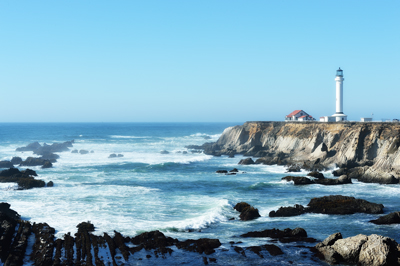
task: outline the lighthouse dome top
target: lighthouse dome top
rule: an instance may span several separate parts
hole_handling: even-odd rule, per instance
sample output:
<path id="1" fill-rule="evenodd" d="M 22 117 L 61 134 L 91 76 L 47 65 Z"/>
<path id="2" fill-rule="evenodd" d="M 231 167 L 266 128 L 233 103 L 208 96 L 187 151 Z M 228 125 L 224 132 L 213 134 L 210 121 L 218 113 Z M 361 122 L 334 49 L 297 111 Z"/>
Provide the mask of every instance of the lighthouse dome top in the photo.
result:
<path id="1" fill-rule="evenodd" d="M 340 66 L 336 73 L 336 76 L 340 76 L 343 77 L 343 70 L 340 69 Z"/>

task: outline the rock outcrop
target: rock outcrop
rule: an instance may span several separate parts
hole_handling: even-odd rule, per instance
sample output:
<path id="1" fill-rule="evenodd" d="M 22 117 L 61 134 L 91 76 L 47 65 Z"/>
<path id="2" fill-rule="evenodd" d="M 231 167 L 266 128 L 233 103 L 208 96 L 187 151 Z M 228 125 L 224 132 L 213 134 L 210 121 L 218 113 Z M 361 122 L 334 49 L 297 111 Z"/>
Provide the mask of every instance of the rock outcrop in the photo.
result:
<path id="1" fill-rule="evenodd" d="M 320 184 L 323 185 L 335 185 L 350 184 L 352 183 L 351 179 L 347 176 L 343 175 L 336 179 L 334 179 L 320 178 L 312 180 L 310 178 L 298 176 L 287 176 L 282 178 L 282 180 L 291 181 L 296 185 Z"/>
<path id="2" fill-rule="evenodd" d="M 333 195 L 317 198 L 312 198 L 308 204 L 307 207 L 297 204 L 293 207 L 281 207 L 276 211 L 271 211 L 269 214 L 270 217 L 284 217 L 295 216 L 307 213 L 339 214 L 342 215 L 346 214 L 363 213 L 378 214 L 383 213 L 384 206 L 381 204 L 372 203 L 362 199 L 357 199 L 353 197 L 344 196 L 340 195 Z"/>
<path id="3" fill-rule="evenodd" d="M 255 163 L 286 165 L 299 165 L 302 169 L 317 170 L 336 166 L 349 168 L 364 167 L 358 174 L 358 179 L 363 182 L 374 182 L 386 184 L 398 183 L 400 175 L 400 123 L 376 123 L 342 122 L 329 123 L 313 122 L 305 123 L 283 122 L 246 122 L 244 125 L 226 128 L 216 143 L 209 143 L 196 147 L 203 149 L 206 154 L 215 155 L 223 155 L 242 154 L 248 156 L 261 156 Z"/>
<path id="4" fill-rule="evenodd" d="M 234 209 L 241 213 L 240 214 L 239 216 L 241 220 L 246 221 L 255 219 L 259 217 L 261 217 L 259 213 L 258 209 L 257 209 L 245 202 L 239 202 L 241 203 L 237 203 L 234 207 Z"/>
<path id="5" fill-rule="evenodd" d="M 27 170 L 21 171 L 16 168 L 9 168 L 11 169 L 4 170 L 0 172 L 0 182 L 4 183 L 13 182 L 11 183 L 16 183 L 18 184 L 18 188 L 19 190 L 35 188 L 36 187 L 43 187 L 46 185 L 44 181 L 35 179 L 33 176 L 37 176 L 36 172 L 30 169 L 25 169 Z"/>
<path id="6" fill-rule="evenodd" d="M 397 242 L 390 238 L 373 234 L 369 236 L 363 235 L 362 234 L 355 236 L 343 239 L 341 233 L 336 233 L 316 245 L 317 250 L 322 253 L 326 261 L 330 264 L 354 264 L 366 266 L 400 265 L 399 261 L 400 255 L 400 246 Z"/>
<path id="7" fill-rule="evenodd" d="M 400 224 L 400 212 L 394 212 L 386 215 L 382 216 L 377 219 L 369 221 L 369 222 L 380 225 L 383 224 Z"/>

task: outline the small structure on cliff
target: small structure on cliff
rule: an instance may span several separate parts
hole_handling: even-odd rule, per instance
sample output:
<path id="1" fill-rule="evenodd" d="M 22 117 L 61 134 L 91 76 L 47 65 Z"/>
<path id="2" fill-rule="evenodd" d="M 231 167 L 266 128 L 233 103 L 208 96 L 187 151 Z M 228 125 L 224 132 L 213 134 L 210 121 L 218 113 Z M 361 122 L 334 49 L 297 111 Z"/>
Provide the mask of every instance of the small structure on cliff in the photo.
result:
<path id="1" fill-rule="evenodd" d="M 336 73 L 336 79 L 335 77 L 336 85 L 336 112 L 334 115 L 330 116 L 326 116 L 320 117 L 320 122 L 324 122 L 347 121 L 347 117 L 348 116 L 343 113 L 343 80 L 344 82 L 343 74 L 343 70 L 340 69 L 340 66 Z"/>
<path id="2" fill-rule="evenodd" d="M 302 110 L 296 110 L 292 112 L 289 115 L 285 116 L 285 121 L 313 121 L 316 119 L 304 111 Z"/>

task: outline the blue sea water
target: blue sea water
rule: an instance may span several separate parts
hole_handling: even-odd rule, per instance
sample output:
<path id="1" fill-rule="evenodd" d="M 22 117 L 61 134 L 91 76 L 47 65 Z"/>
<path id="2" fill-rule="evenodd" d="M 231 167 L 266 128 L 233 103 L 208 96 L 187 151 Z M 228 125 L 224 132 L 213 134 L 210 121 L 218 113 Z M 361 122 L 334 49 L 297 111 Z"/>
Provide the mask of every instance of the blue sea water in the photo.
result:
<path id="1" fill-rule="evenodd" d="M 25 219 L 36 223 L 45 222 L 56 229 L 56 236 L 61 237 L 68 232 L 75 233 L 77 224 L 83 221 L 91 221 L 96 227 L 96 234 L 119 232 L 127 236 L 133 236 L 146 231 L 161 230 L 165 235 L 180 239 L 218 238 L 223 244 L 214 255 L 220 265 L 255 265 L 259 264 L 278 265 L 282 264 L 307 265 L 311 264 L 326 265 L 322 262 L 317 262 L 304 255 L 308 249 L 294 248 L 295 244 L 278 244 L 286 254 L 275 257 L 265 254 L 264 259 L 247 251 L 247 258 L 233 251 L 229 241 L 240 242 L 237 246 L 245 247 L 270 243 L 268 238 L 257 239 L 243 238 L 239 236 L 246 232 L 276 228 L 280 229 L 302 227 L 307 231 L 308 235 L 321 241 L 332 233 L 339 232 L 345 237 L 361 234 L 380 234 L 400 241 L 399 225 L 375 225 L 367 221 L 381 216 L 365 214 L 339 215 L 310 214 L 286 218 L 269 218 L 268 213 L 282 206 L 307 205 L 311 198 L 329 195 L 346 195 L 384 204 L 386 213 L 400 210 L 399 185 L 366 184 L 353 180 L 353 184 L 337 186 L 324 186 L 320 185 L 298 186 L 280 179 L 288 174 L 284 166 L 238 165 L 241 155 L 234 158 L 209 156 L 202 153 L 193 153 L 184 147 L 188 145 L 200 145 L 205 142 L 216 141 L 225 128 L 241 123 L 1 123 L 0 128 L 0 160 L 9 160 L 14 156 L 26 157 L 33 156 L 32 152 L 15 152 L 16 148 L 36 141 L 47 144 L 75 140 L 73 149 L 94 151 L 88 154 L 65 152 L 59 153 L 60 157 L 52 168 L 28 167 L 38 172 L 38 179 L 54 182 L 54 187 L 38 188 L 27 190 L 17 190 L 14 183 L 0 183 L 0 202 L 7 202 Z M 233 206 L 242 200 L 259 209 L 261 217 L 252 221 L 241 222 Z M 214 173 L 220 169 L 230 170 L 237 167 L 240 172 L 236 175 L 225 175 Z M 124 155 L 118 158 L 107 158 L 112 153 Z M 182 263 L 197 264 L 185 258 Z M 324 176 L 333 177 L 328 170 Z M 169 154 L 160 154 L 165 149 Z M 303 172 L 295 175 L 307 174 Z"/>

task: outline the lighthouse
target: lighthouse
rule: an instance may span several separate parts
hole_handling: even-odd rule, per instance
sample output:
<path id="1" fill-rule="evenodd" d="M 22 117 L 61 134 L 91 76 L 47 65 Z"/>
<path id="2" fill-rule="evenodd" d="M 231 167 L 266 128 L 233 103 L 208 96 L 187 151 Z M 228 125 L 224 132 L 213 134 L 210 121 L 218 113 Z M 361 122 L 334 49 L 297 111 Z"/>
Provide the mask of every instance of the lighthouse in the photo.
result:
<path id="1" fill-rule="evenodd" d="M 335 117 L 336 122 L 337 121 L 346 121 L 348 116 L 343 113 L 343 80 L 344 82 L 343 74 L 343 70 L 340 69 L 340 66 L 339 68 L 336 72 L 336 79 L 335 77 L 336 85 L 336 113 L 332 116 Z"/>

